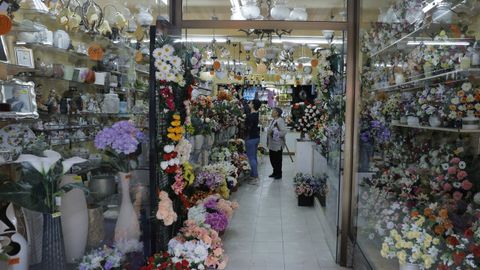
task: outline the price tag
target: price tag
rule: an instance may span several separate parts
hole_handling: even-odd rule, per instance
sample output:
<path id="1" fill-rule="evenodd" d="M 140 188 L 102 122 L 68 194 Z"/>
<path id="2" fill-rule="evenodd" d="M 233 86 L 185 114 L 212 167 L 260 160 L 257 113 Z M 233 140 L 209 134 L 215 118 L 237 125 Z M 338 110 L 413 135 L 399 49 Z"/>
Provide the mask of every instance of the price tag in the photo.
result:
<path id="1" fill-rule="evenodd" d="M 56 212 L 52 214 L 52 218 L 57 218 L 61 216 L 61 212 Z"/>

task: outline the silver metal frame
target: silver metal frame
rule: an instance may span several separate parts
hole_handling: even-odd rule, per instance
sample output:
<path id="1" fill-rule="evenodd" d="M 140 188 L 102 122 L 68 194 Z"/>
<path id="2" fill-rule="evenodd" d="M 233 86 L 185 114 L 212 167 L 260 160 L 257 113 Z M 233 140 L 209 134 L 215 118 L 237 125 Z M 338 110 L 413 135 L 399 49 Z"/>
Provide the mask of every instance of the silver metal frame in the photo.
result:
<path id="1" fill-rule="evenodd" d="M 8 81 L 0 81 L 0 88 L 1 102 L 6 103 L 7 101 L 5 93 L 6 89 L 6 86 L 24 86 L 27 90 L 29 101 L 29 107 L 33 110 L 30 112 L 0 112 L 0 119 L 37 119 L 39 116 L 37 109 L 36 97 L 35 90 L 35 86 L 34 82 L 25 82 L 17 79 L 13 79 Z"/>

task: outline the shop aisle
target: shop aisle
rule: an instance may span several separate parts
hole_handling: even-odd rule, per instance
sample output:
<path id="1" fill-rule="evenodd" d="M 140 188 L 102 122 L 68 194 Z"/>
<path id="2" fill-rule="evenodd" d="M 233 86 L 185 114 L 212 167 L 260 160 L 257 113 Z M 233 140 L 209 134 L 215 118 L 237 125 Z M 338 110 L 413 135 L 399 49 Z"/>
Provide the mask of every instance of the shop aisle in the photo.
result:
<path id="1" fill-rule="evenodd" d="M 258 186 L 243 184 L 232 197 L 239 202 L 240 207 L 235 213 L 230 225 L 225 234 L 224 239 L 225 249 L 230 258 L 227 270 L 320 270 L 346 269 L 336 265 L 324 239 L 324 234 L 319 221 L 314 212 L 314 207 L 298 207 L 296 196 L 294 192 L 292 179 L 294 174 L 293 165 L 288 156 L 284 156 L 283 165 L 283 180 L 274 180 L 268 177 L 272 169 L 268 160 L 268 156 L 264 156 L 259 168 L 260 182 Z"/>

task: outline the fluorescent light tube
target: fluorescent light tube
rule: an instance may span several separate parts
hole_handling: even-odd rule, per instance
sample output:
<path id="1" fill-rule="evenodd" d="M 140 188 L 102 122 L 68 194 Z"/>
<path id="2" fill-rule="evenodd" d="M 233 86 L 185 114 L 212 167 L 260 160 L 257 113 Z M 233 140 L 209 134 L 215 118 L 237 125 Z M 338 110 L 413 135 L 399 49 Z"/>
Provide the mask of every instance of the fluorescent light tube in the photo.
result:
<path id="1" fill-rule="evenodd" d="M 276 38 L 278 39 L 272 39 L 272 43 L 279 44 L 283 43 L 284 42 L 289 42 L 297 44 L 329 44 L 329 40 L 325 39 L 317 39 L 297 38 L 299 39 L 293 38 L 284 38 L 280 39 Z M 344 41 L 333 39 L 335 40 L 332 40 L 331 44 L 342 44 L 343 42 Z"/>
<path id="2" fill-rule="evenodd" d="M 213 41 L 213 37 L 191 37 L 187 38 L 184 38 L 173 41 L 176 43 L 184 43 L 188 42 L 197 43 L 210 43 Z M 215 40 L 218 43 L 226 43 L 228 39 L 220 37 L 216 37 Z"/>
<path id="3" fill-rule="evenodd" d="M 422 44 L 426 45 L 441 46 L 469 46 L 470 44 L 470 42 L 466 41 L 408 41 L 407 44 L 408 45 L 414 46 Z"/>

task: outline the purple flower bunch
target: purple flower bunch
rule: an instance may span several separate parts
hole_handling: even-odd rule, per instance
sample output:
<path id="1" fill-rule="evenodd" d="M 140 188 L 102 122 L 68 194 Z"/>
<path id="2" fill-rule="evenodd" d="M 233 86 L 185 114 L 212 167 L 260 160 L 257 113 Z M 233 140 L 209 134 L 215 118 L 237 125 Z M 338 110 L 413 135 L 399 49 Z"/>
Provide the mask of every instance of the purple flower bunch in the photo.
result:
<path id="1" fill-rule="evenodd" d="M 222 175 L 218 173 L 202 171 L 196 176 L 194 184 L 195 187 L 203 186 L 203 185 L 207 187 L 211 190 L 214 190 L 220 186 L 224 179 Z"/>
<path id="2" fill-rule="evenodd" d="M 128 155 L 134 153 L 137 149 L 140 142 L 144 139 L 145 135 L 130 122 L 128 121 L 121 121 L 116 123 L 110 128 L 105 128 L 96 135 L 94 143 L 97 149 L 104 150 L 110 148 L 118 154 L 123 154 Z"/>
<path id="3" fill-rule="evenodd" d="M 217 198 L 212 198 L 208 199 L 204 204 L 204 207 L 207 209 L 211 209 L 216 210 L 217 206 Z"/>
<path id="4" fill-rule="evenodd" d="M 226 215 L 222 212 L 214 212 L 212 213 L 207 213 L 205 221 L 205 223 L 210 225 L 215 231 L 219 232 L 223 231 L 227 228 L 228 224 L 228 219 Z"/>
<path id="5" fill-rule="evenodd" d="M 389 140 L 391 136 L 391 132 L 390 131 L 386 125 L 380 121 L 376 120 L 372 120 L 368 126 L 364 128 L 360 135 L 360 139 L 364 142 L 372 142 L 374 141 L 378 143 L 383 143 Z"/>

